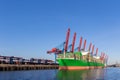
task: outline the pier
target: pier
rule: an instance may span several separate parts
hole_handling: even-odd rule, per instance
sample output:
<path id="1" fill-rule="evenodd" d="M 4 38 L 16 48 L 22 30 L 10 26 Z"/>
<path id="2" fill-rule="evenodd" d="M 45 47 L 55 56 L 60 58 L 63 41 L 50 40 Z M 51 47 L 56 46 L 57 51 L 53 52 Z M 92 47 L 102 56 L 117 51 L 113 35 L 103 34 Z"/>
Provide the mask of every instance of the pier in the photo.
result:
<path id="1" fill-rule="evenodd" d="M 13 71 L 28 70 L 37 70 L 52 69 L 58 69 L 58 64 L 51 60 L 45 59 L 39 59 L 35 58 L 25 59 L 21 57 L 9 56 L 0 56 L 0 71 Z"/>
<path id="2" fill-rule="evenodd" d="M 21 65 L 11 64 L 13 65 L 9 64 L 0 64 L 0 71 L 15 71 L 28 70 L 38 70 L 51 69 L 58 69 L 59 66 L 57 65 Z"/>

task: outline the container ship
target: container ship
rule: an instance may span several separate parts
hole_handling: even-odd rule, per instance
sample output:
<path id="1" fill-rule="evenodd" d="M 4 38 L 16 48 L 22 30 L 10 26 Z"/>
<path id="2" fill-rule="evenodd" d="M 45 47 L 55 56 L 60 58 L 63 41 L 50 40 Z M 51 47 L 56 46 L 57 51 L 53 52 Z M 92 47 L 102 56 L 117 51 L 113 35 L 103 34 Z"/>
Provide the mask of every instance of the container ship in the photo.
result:
<path id="1" fill-rule="evenodd" d="M 108 59 L 108 55 L 107 55 L 103 52 L 100 53 L 102 54 L 98 56 L 98 49 L 97 47 L 95 53 L 94 51 L 94 47 L 95 47 L 91 42 L 87 50 L 86 49 L 86 40 L 84 40 L 84 43 L 82 47 L 83 38 L 81 36 L 80 39 L 78 47 L 74 48 L 76 39 L 76 32 L 75 32 L 73 37 L 72 44 L 68 45 L 70 33 L 70 28 L 69 28 L 66 35 L 66 39 L 65 42 L 64 42 L 60 45 L 58 47 L 52 48 L 53 49 L 46 52 L 49 54 L 54 53 L 55 55 L 55 61 L 56 59 L 59 65 L 59 70 L 78 70 L 89 69 L 104 68 L 106 66 Z"/>

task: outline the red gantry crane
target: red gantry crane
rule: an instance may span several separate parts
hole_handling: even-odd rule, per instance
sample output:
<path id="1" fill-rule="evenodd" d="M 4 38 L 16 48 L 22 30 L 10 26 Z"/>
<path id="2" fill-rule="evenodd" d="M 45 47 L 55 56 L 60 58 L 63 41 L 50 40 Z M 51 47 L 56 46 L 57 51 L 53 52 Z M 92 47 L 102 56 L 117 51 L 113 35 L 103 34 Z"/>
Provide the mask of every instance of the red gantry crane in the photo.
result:
<path id="1" fill-rule="evenodd" d="M 67 32 L 66 39 L 67 40 L 63 43 L 64 47 L 64 51 L 67 52 L 68 47 L 68 43 L 70 34 L 70 27 Z M 46 52 L 49 54 L 53 53 L 58 54 L 62 52 L 63 51 L 57 48 L 51 48 L 53 49 Z"/>
<path id="2" fill-rule="evenodd" d="M 70 33 L 70 29 L 69 27 L 66 35 L 66 41 L 62 44 L 64 45 L 63 48 L 65 54 L 67 52 L 69 39 Z M 55 55 L 55 63 L 56 61 L 56 54 L 58 54 L 62 53 L 62 50 L 61 50 L 57 48 L 51 48 L 53 49 L 46 52 L 49 54 L 54 53 Z"/>

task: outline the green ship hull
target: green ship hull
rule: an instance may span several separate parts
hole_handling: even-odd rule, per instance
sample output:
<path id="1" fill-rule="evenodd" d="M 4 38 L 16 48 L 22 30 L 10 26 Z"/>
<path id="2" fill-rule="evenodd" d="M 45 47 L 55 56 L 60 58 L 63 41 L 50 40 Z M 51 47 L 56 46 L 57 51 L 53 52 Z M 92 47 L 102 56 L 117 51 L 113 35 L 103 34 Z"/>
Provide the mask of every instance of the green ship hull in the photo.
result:
<path id="1" fill-rule="evenodd" d="M 59 65 L 62 66 L 100 66 L 104 67 L 104 64 L 95 62 L 88 62 L 83 60 L 79 60 L 69 59 L 58 59 Z"/>
<path id="2" fill-rule="evenodd" d="M 87 55 L 83 60 L 82 55 L 80 52 L 75 52 L 77 53 L 72 54 L 74 53 L 66 53 L 64 58 L 64 54 L 62 54 L 58 55 L 57 60 L 59 64 L 59 68 L 60 70 L 63 69 L 91 69 L 98 68 L 102 68 L 106 65 L 104 63 L 99 60 L 97 60 L 93 58 L 92 57 Z"/>

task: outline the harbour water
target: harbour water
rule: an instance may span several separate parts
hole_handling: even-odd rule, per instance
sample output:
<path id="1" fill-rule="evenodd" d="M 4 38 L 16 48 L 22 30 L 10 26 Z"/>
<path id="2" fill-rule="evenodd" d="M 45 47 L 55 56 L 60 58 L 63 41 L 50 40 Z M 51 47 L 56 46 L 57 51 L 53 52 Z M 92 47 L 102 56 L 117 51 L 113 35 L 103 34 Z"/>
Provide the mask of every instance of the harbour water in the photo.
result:
<path id="1" fill-rule="evenodd" d="M 38 70 L 22 71 L 6 71 L 0 72 L 0 80 L 120 80 L 120 68 L 104 68 L 106 69 L 102 69 L 86 70 L 76 70 L 72 71 L 74 70 L 70 71 L 60 71 L 56 69 L 57 70 Z"/>

